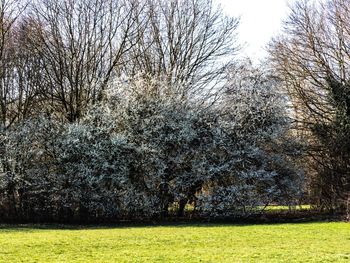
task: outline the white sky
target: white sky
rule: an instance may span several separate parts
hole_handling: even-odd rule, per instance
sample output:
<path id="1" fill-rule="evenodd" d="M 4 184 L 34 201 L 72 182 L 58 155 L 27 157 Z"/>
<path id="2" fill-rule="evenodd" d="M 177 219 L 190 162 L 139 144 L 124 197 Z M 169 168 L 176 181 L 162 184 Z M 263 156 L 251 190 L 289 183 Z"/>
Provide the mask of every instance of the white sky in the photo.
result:
<path id="1" fill-rule="evenodd" d="M 245 46 L 244 50 L 244 55 L 249 56 L 252 60 L 256 62 L 260 59 L 264 58 L 266 52 L 264 49 L 270 39 L 282 29 L 282 22 L 287 16 L 289 11 L 288 4 L 292 3 L 295 0 L 215 0 L 222 5 L 221 6 L 223 10 L 227 15 L 234 16 L 240 16 L 241 18 L 238 34 L 239 42 Z"/>

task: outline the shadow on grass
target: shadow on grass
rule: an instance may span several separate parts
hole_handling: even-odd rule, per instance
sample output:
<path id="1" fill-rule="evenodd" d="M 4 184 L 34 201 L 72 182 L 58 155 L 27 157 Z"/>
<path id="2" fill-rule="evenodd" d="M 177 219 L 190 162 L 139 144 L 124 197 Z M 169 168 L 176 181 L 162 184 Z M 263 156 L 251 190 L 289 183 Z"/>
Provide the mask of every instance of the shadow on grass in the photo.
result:
<path id="1" fill-rule="evenodd" d="M 343 218 L 338 215 L 318 215 L 320 216 L 285 220 L 253 220 L 249 219 L 245 220 L 241 219 L 237 220 L 236 219 L 232 220 L 217 220 L 195 221 L 191 220 L 177 221 L 165 221 L 143 222 L 129 222 L 131 221 L 106 224 L 103 223 L 99 224 L 70 224 L 48 223 L 36 223 L 14 224 L 5 223 L 0 225 L 0 233 L 15 232 L 33 232 L 39 230 L 67 230 L 71 231 L 78 230 L 93 230 L 116 229 L 148 228 L 169 227 L 183 228 L 204 227 L 210 227 L 210 228 L 230 226 L 243 227 L 247 227 L 256 225 L 267 226 L 273 226 L 292 224 L 306 224 L 330 222 L 341 222 Z"/>

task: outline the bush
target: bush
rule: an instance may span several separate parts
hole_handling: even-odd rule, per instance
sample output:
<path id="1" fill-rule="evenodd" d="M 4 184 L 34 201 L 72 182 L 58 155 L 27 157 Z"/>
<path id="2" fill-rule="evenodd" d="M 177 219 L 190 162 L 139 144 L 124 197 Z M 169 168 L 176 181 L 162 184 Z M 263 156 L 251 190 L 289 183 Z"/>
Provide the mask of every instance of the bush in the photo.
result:
<path id="1" fill-rule="evenodd" d="M 295 199 L 299 193 L 301 180 L 300 173 L 291 163 L 293 152 L 288 152 L 281 141 L 287 141 L 288 121 L 276 102 L 281 103 L 274 91 L 261 84 L 261 89 L 237 89 L 233 95 L 228 92 L 223 100 L 215 106 L 198 105 L 178 95 L 173 88 L 161 83 L 143 80 L 121 84 L 107 94 L 106 100 L 92 107 L 80 121 L 75 123 L 61 123 L 49 118 L 33 118 L 1 133 L 2 148 L 0 209 L 6 218 L 70 221 L 140 220 L 169 217 L 168 211 L 175 207 L 176 216 L 183 216 L 187 204 L 193 205 L 193 212 L 203 217 L 241 216 L 252 213 L 261 205 Z"/>

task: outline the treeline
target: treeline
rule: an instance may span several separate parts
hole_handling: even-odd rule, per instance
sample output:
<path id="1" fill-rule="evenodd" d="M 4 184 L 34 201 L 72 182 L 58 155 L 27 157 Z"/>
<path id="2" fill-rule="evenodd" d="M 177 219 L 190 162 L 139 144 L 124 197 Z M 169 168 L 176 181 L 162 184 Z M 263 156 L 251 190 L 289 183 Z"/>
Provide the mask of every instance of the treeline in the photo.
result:
<path id="1" fill-rule="evenodd" d="M 20 121 L 39 112 L 47 112 L 69 122 L 78 121 L 84 114 L 88 105 L 96 104 L 103 99 L 104 90 L 116 79 L 137 76 L 150 77 L 166 81 L 170 85 L 181 85 L 184 98 L 194 96 L 205 86 L 208 94 L 211 86 L 223 76 L 235 50 L 234 36 L 238 23 L 237 19 L 226 17 L 210 0 L 180 1 L 127 0 L 118 1 L 112 0 L 50 1 L 38 1 L 2 0 L 0 22 L 2 28 L 0 44 L 1 74 L 1 120 L 4 127 L 9 127 L 12 123 Z"/>
<path id="2" fill-rule="evenodd" d="M 0 108 L 0 216 L 1 220 L 84 221 L 137 220 L 182 217 L 187 214 L 203 218 L 244 216 L 261 213 L 268 204 L 296 205 L 304 200 L 321 209 L 346 211 L 348 185 L 346 145 L 339 151 L 336 143 L 347 144 L 346 96 L 336 92 L 346 92 L 346 86 L 334 75 L 320 75 L 317 52 L 309 52 L 304 46 L 308 39 L 298 27 L 308 5 L 297 4 L 288 24 L 295 34 L 282 35 L 271 43 L 270 67 L 254 68 L 249 61 L 238 61 L 234 56 L 241 50 L 235 41 L 239 19 L 227 17 L 211 0 L 175 1 L 151 0 L 130 0 L 32 1 L 2 0 L 0 16 Z M 328 3 L 333 7 L 348 7 L 348 2 L 339 0 Z M 331 61 L 325 60 L 333 73 L 340 69 Z M 317 46 L 320 42 L 315 34 L 315 41 L 309 40 Z M 345 67 L 345 52 L 341 65 Z M 322 91 L 319 82 L 326 86 Z"/>

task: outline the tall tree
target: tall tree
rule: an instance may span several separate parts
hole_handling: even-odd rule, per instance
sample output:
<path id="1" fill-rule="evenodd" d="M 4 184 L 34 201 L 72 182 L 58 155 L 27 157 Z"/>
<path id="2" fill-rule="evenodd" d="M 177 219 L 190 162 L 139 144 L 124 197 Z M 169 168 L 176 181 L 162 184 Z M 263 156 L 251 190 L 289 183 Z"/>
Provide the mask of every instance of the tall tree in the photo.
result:
<path id="1" fill-rule="evenodd" d="M 233 55 L 239 50 L 235 39 L 239 21 L 238 19 L 225 16 L 220 8 L 211 0 L 193 0 L 189 1 L 181 0 L 168 1 L 162 0 L 144 0 L 139 16 L 134 18 L 139 27 L 147 20 L 146 26 L 143 30 L 139 30 L 135 36 L 139 40 L 129 53 L 129 58 L 132 58 L 132 63 L 126 65 L 127 75 L 141 74 L 159 78 L 174 86 L 181 87 L 184 96 L 203 94 L 208 95 L 213 87 L 220 83 L 227 67 L 232 61 Z"/>
<path id="2" fill-rule="evenodd" d="M 112 78 L 120 74 L 117 68 L 121 66 L 123 56 L 135 43 L 129 40 L 139 29 L 131 14 L 137 1 L 93 0 L 72 1 L 68 0 L 51 0 L 47 1 L 39 1 L 32 6 L 31 16 L 38 21 L 41 26 L 33 36 L 32 43 L 42 57 L 42 64 L 44 75 L 41 94 L 46 100 L 51 101 L 52 111 L 61 112 L 67 120 L 73 122 L 81 117 L 87 105 L 101 99 L 103 92 L 110 82 Z"/>
<path id="3" fill-rule="evenodd" d="M 0 3 L 0 120 L 2 126 L 7 127 L 11 125 L 18 117 L 18 108 L 23 98 L 23 93 L 21 87 L 17 84 L 18 76 L 16 71 L 17 59 L 17 53 L 15 48 L 16 42 L 15 24 L 18 19 L 27 6 L 23 1 L 15 0 L 1 0 Z"/>
<path id="4" fill-rule="evenodd" d="M 295 4 L 289 17 L 285 24 L 284 33 L 272 42 L 270 51 L 272 63 L 284 81 L 294 104 L 296 121 L 298 121 L 298 128 L 303 130 L 303 134 L 309 145 L 310 160 L 309 164 L 315 172 L 310 172 L 312 188 L 319 205 L 331 209 L 344 208 L 344 200 L 348 198 L 350 191 L 350 176 L 349 172 L 350 162 L 350 75 L 350 47 L 350 0 L 330 0 L 325 2 L 316 2 L 300 1 Z"/>

